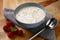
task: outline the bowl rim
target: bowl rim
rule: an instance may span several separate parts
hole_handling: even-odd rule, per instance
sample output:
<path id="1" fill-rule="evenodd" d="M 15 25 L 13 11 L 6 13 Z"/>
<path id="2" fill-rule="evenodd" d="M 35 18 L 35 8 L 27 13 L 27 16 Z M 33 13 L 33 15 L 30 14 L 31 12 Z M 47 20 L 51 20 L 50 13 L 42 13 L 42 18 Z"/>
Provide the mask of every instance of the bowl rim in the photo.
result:
<path id="1" fill-rule="evenodd" d="M 25 3 L 20 5 L 15 9 L 14 16 L 15 20 L 21 23 L 25 24 L 29 24 L 29 23 L 25 23 L 21 22 L 16 19 L 16 13 L 17 13 L 23 8 L 33 6 L 37 7 L 41 9 L 45 12 L 45 17 L 40 21 L 41 23 L 42 24 L 45 19 L 46 15 L 46 11 L 45 11 L 44 7 L 43 7 L 40 5 L 36 3 Z M 36 23 L 32 23 L 30 24 L 35 24 L 40 23 L 38 22 Z"/>

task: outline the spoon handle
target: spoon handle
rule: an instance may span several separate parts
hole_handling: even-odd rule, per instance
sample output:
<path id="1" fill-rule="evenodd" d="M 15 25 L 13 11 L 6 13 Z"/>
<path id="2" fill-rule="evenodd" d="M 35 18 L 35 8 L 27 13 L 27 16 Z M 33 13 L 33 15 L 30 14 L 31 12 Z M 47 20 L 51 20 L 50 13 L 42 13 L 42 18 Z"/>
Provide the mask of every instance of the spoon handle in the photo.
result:
<path id="1" fill-rule="evenodd" d="M 34 35 L 30 38 L 28 39 L 31 40 L 37 36 L 46 29 L 44 27 L 43 29 Z"/>

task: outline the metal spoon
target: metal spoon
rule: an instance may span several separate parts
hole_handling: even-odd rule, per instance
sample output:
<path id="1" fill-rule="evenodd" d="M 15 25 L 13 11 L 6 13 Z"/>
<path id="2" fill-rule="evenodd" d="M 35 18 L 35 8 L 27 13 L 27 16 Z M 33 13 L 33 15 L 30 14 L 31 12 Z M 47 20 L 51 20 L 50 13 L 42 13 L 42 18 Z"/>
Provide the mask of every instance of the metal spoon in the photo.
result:
<path id="1" fill-rule="evenodd" d="M 40 31 L 28 39 L 29 40 L 31 40 L 37 36 L 47 28 L 51 30 L 54 29 L 56 24 L 57 24 L 57 20 L 54 18 L 50 19 L 49 19 L 46 24 L 45 28 L 44 28 Z"/>

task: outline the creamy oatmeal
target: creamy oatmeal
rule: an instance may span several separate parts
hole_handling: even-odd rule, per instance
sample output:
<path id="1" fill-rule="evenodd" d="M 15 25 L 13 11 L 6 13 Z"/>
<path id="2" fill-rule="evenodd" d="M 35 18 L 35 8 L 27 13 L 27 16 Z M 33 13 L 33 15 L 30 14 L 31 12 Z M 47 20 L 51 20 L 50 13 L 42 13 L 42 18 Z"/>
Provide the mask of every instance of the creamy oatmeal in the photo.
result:
<path id="1" fill-rule="evenodd" d="M 43 19 L 44 19 L 45 15 L 46 15 L 44 11 L 41 9 L 37 7 L 32 6 L 30 7 L 26 7 L 20 10 L 16 15 L 16 19 L 21 22 L 24 23 L 31 24 L 39 22 Z"/>

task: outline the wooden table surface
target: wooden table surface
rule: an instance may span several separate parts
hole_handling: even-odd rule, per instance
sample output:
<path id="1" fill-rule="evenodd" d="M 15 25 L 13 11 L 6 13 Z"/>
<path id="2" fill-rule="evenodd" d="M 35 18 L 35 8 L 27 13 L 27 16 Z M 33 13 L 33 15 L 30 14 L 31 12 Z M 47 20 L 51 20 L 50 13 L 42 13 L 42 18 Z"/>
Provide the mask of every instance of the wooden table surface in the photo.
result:
<path id="1" fill-rule="evenodd" d="M 24 28 L 20 28 L 18 26 L 15 27 L 18 27 L 20 29 L 22 29 L 24 33 L 24 35 L 22 36 L 16 36 L 12 39 L 10 39 L 7 37 L 7 33 L 2 30 L 4 29 L 2 29 L 6 22 L 6 20 L 3 13 L 4 8 L 9 8 L 15 10 L 17 6 L 18 6 L 24 3 L 28 2 L 32 2 L 40 4 L 45 8 L 47 12 L 51 13 L 58 21 L 58 22 L 55 29 L 57 40 L 60 40 L 60 23 L 59 25 L 60 21 L 60 0 L 56 1 L 58 0 L 49 0 L 51 1 L 47 0 L 0 0 L 0 6 L 1 4 L 0 9 L 0 40 L 27 40 L 27 38 L 28 38 L 33 34 L 27 30 L 23 29 Z M 42 38 L 37 36 L 37 37 L 32 40 L 45 40 Z"/>

